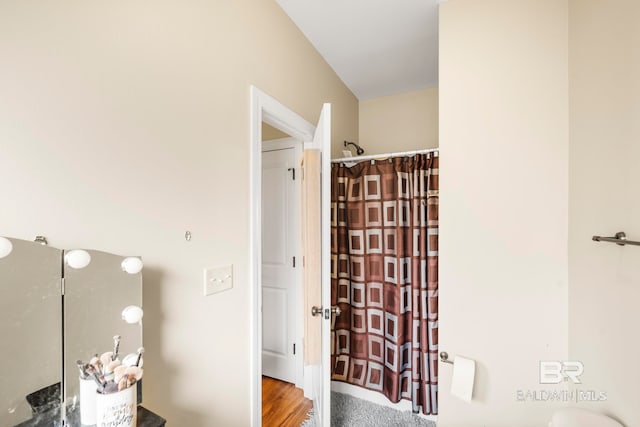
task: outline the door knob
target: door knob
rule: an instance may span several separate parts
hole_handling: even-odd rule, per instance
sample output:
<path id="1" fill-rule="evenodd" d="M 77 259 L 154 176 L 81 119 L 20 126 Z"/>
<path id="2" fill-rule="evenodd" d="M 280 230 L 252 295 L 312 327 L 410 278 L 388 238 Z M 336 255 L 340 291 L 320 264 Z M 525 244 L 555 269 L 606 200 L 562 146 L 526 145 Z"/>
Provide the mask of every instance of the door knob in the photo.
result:
<path id="1" fill-rule="evenodd" d="M 321 307 L 313 306 L 311 312 L 312 316 L 321 316 L 324 314 L 324 319 L 329 319 L 331 314 L 338 316 L 340 315 L 342 311 L 341 310 L 338 306 L 334 306 L 329 309 L 323 309 L 323 307 Z"/>

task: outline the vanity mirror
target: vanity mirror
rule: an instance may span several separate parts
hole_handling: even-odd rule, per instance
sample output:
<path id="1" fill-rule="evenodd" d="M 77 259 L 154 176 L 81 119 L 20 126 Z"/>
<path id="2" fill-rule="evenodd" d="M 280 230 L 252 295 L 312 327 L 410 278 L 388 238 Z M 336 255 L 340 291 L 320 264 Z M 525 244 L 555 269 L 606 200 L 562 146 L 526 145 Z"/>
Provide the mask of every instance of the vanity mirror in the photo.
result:
<path id="1" fill-rule="evenodd" d="M 137 257 L 125 257 L 98 251 L 73 250 L 64 251 L 33 242 L 0 237 L 0 332 L 6 346 L 0 354 L 2 377 L 0 384 L 0 402 L 3 411 L 0 415 L 0 427 L 45 425 L 50 426 L 61 425 L 66 411 L 69 426 L 79 405 L 79 375 L 76 359 L 87 361 L 95 354 L 113 350 L 114 335 L 120 335 L 119 355 L 122 359 L 142 346 L 141 308 L 142 304 L 142 262 Z"/>
<path id="2" fill-rule="evenodd" d="M 132 259 L 98 251 L 86 251 L 91 261 L 83 268 L 69 268 L 69 252 L 65 252 L 65 269 L 64 273 L 65 283 L 64 306 L 65 356 L 65 395 L 68 403 L 79 397 L 78 369 L 76 363 L 78 359 L 88 362 L 92 355 L 114 350 L 114 335 L 120 335 L 119 355 L 120 361 L 128 354 L 136 353 L 142 345 L 142 331 L 141 322 L 128 323 L 123 317 L 123 310 L 130 306 L 142 307 L 142 276 L 140 270 L 129 273 L 121 266 L 125 260 Z"/>
<path id="3" fill-rule="evenodd" d="M 11 427 L 32 418 L 33 410 L 26 397 L 33 401 L 33 393 L 39 390 L 51 390 L 50 398 L 37 407 L 38 411 L 50 409 L 61 401 L 60 390 L 62 375 L 62 299 L 61 295 L 62 261 L 62 251 L 36 243 L 0 237 L 0 293 L 0 310 L 1 314 L 0 332 L 3 342 L 0 358 L 2 377 L 0 384 L 0 427 Z"/>

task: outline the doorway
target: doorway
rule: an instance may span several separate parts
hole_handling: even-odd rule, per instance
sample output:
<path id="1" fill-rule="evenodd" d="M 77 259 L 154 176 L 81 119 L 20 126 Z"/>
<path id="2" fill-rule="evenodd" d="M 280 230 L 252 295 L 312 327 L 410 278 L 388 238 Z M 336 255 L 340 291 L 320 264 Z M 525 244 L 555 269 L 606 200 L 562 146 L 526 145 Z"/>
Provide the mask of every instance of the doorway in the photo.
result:
<path id="1" fill-rule="evenodd" d="M 251 313 L 251 353 L 252 371 L 251 386 L 252 426 L 262 426 L 263 368 L 263 343 L 264 339 L 263 316 L 263 289 L 262 284 L 263 257 L 262 230 L 270 225 L 265 222 L 263 208 L 263 152 L 262 134 L 263 122 L 299 141 L 303 149 L 305 159 L 313 159 L 314 173 L 308 173 L 309 177 L 314 176 L 315 180 L 306 179 L 305 183 L 317 182 L 316 192 L 304 191 L 305 197 L 312 195 L 318 209 L 305 217 L 315 219 L 306 223 L 314 223 L 315 227 L 299 227 L 305 236 L 305 252 L 307 256 L 307 265 L 315 265 L 314 286 L 310 285 L 307 277 L 304 282 L 305 304 L 301 308 L 305 328 L 303 376 L 302 380 L 304 392 L 313 402 L 313 413 L 316 418 L 316 426 L 328 427 L 330 408 L 330 380 L 329 375 L 330 353 L 330 197 L 329 193 L 331 129 L 330 124 L 331 104 L 323 104 L 317 128 L 307 121 L 260 90 L 251 86 L 250 207 L 250 253 Z M 302 205 L 307 207 L 310 197 Z M 308 298 L 312 291 L 316 298 Z M 310 241 L 315 242 L 310 252 Z M 311 240 L 309 230 L 313 231 Z M 284 348 L 284 340 L 280 344 Z"/>
<path id="2" fill-rule="evenodd" d="M 302 282 L 301 229 L 300 221 L 301 211 L 301 182 L 302 141 L 290 137 L 266 139 L 277 131 L 267 124 L 263 124 L 262 169 L 262 275 L 261 279 L 262 297 L 262 375 L 292 384 L 299 388 L 303 386 L 302 334 L 303 314 Z"/>
<path id="3" fill-rule="evenodd" d="M 301 170 L 303 142 L 287 135 L 263 122 L 262 141 L 262 269 L 261 281 L 262 299 L 262 425 L 266 427 L 288 425 L 297 427 L 307 418 L 312 406 L 311 400 L 304 397 L 302 344 L 303 334 L 303 289 L 301 241 Z"/>

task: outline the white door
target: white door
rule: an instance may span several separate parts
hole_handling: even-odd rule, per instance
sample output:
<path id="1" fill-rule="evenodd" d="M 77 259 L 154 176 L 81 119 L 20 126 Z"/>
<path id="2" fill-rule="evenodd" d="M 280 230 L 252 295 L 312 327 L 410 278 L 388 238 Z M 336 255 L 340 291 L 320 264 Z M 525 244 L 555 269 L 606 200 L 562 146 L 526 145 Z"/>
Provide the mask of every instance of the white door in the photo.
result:
<path id="1" fill-rule="evenodd" d="M 331 227 L 330 221 L 331 212 L 331 104 L 324 104 L 314 137 L 314 142 L 322 143 L 322 247 L 322 304 L 325 309 L 325 314 L 322 324 L 322 364 L 323 368 L 322 383 L 322 404 L 318 407 L 322 413 L 322 427 L 330 427 L 331 415 L 330 397 L 331 375 L 330 363 L 331 357 L 330 337 L 331 333 L 331 315 L 326 316 L 326 309 L 331 310 Z"/>
<path id="2" fill-rule="evenodd" d="M 331 104 L 324 104 L 322 109 L 317 127 L 314 135 L 313 146 L 322 149 L 321 164 L 321 283 L 321 301 L 317 301 L 317 307 L 323 308 L 320 314 L 321 320 L 320 324 L 321 349 L 320 366 L 315 367 L 313 376 L 314 388 L 314 393 L 313 397 L 315 412 L 319 417 L 319 425 L 323 427 L 330 427 L 330 359 L 331 295 L 331 240 L 330 224 L 331 210 L 330 198 L 331 172 Z"/>
<path id="3" fill-rule="evenodd" d="M 298 293 L 296 286 L 298 282 L 296 274 L 296 266 L 301 262 L 296 258 L 297 240 L 299 236 L 299 210 L 297 194 L 300 190 L 294 175 L 297 164 L 295 148 L 288 148 L 262 152 L 262 316 L 263 324 L 262 369 L 264 375 L 291 383 L 296 383 L 296 348 L 300 347 L 296 341 L 299 318 L 296 314 Z"/>

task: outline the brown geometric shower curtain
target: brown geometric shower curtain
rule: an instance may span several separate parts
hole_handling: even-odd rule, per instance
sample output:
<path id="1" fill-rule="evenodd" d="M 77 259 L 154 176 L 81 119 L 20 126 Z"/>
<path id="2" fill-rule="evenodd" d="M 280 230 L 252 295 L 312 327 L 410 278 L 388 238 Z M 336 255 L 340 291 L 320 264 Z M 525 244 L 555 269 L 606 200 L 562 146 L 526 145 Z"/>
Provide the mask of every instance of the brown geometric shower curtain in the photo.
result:
<path id="1" fill-rule="evenodd" d="M 332 305 L 338 305 L 343 313 L 334 318 L 332 328 L 332 380 L 341 381 L 380 392 L 393 402 L 403 399 L 411 400 L 414 412 L 421 411 L 425 414 L 437 414 L 438 296 L 438 157 L 430 153 L 375 161 L 363 161 L 349 168 L 341 164 L 332 164 L 331 234 L 332 252 Z"/>

